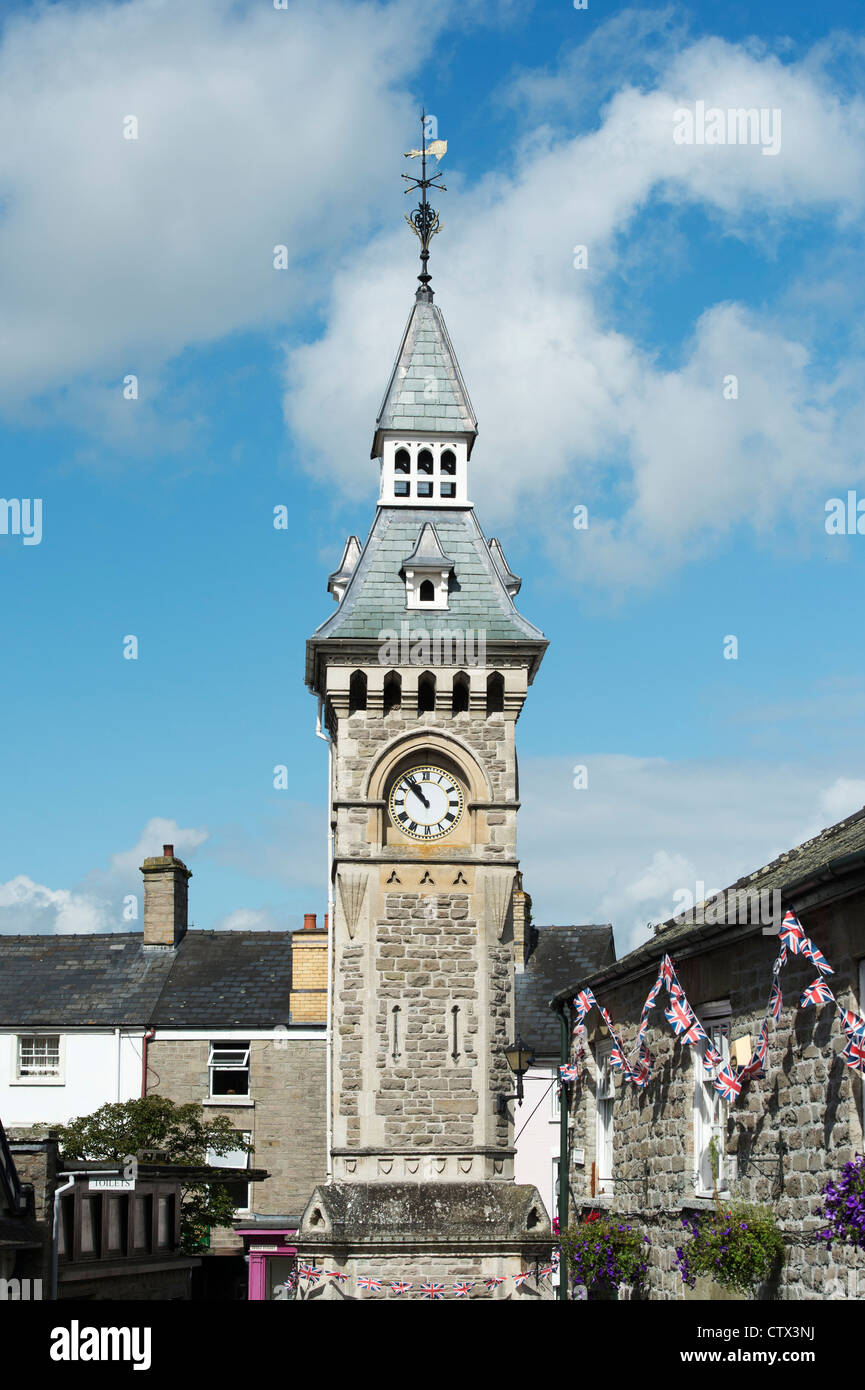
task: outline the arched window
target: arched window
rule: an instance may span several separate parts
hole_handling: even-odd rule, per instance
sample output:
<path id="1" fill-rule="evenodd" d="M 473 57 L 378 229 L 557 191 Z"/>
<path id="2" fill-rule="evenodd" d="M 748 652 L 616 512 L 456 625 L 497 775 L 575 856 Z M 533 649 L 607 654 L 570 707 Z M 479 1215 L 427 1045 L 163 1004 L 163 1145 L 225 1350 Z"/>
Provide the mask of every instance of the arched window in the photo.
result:
<path id="1" fill-rule="evenodd" d="M 452 699 L 452 712 L 455 715 L 469 710 L 469 679 L 465 672 L 459 672 L 454 676 Z"/>
<path id="2" fill-rule="evenodd" d="M 400 709 L 401 701 L 401 678 L 398 673 L 391 671 L 385 678 L 383 694 L 383 712 L 385 716 L 394 710 Z"/>
<path id="3" fill-rule="evenodd" d="M 419 473 L 429 474 L 433 474 L 433 457 L 432 453 L 429 449 L 425 448 L 419 451 L 417 461 Z"/>
<path id="4" fill-rule="evenodd" d="M 362 671 L 355 671 L 351 677 L 349 689 L 349 715 L 361 710 L 367 710 L 367 677 Z"/>
<path id="5" fill-rule="evenodd" d="M 441 473 L 447 475 L 454 476 L 456 473 L 456 458 L 454 452 L 449 449 L 445 449 L 441 455 L 440 461 Z"/>
<path id="6" fill-rule="evenodd" d="M 427 579 L 421 582 L 419 589 L 419 598 L 422 603 L 431 603 L 435 601 L 435 586 L 431 580 Z"/>
<path id="7" fill-rule="evenodd" d="M 494 672 L 488 677 L 487 684 L 486 715 L 503 712 L 504 706 L 504 678 L 499 672 Z"/>
<path id="8" fill-rule="evenodd" d="M 395 471 L 399 473 L 408 474 L 410 471 L 410 455 L 408 450 L 404 448 L 398 448 L 395 454 Z"/>
<path id="9" fill-rule="evenodd" d="M 418 685 L 418 714 L 429 712 L 434 712 L 436 699 L 436 681 L 434 676 L 427 672 L 420 677 Z"/>

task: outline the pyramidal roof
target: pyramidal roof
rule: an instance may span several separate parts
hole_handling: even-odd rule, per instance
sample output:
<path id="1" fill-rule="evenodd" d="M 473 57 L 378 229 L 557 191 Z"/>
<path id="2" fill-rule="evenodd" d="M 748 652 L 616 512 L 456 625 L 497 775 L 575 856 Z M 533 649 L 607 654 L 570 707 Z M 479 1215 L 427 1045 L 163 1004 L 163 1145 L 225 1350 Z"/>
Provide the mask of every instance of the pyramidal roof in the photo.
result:
<path id="1" fill-rule="evenodd" d="M 468 450 L 469 455 L 477 432 L 477 422 L 441 312 L 429 297 L 420 297 L 413 305 L 378 416 L 371 454 L 373 458 L 381 456 L 384 431 L 392 430 L 401 433 L 426 432 L 469 435 Z"/>

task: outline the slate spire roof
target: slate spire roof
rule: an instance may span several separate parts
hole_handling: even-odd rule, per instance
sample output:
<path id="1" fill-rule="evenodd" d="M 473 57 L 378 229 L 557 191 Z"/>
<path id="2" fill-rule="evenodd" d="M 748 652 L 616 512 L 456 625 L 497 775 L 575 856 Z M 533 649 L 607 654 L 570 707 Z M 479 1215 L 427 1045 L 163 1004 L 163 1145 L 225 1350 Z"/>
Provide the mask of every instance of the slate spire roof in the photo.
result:
<path id="1" fill-rule="evenodd" d="M 453 570 L 453 563 L 443 552 L 435 526 L 428 522 L 421 529 L 414 549 L 410 555 L 406 556 L 403 562 L 404 566 L 411 566 L 417 569 L 435 569 L 439 570 L 449 567 Z"/>
<path id="2" fill-rule="evenodd" d="M 469 456 L 477 433 L 477 420 L 440 310 L 431 302 L 419 299 L 413 305 L 377 419 L 371 457 L 380 457 L 382 450 L 383 432 L 389 430 L 405 433 L 425 432 L 467 435 Z"/>

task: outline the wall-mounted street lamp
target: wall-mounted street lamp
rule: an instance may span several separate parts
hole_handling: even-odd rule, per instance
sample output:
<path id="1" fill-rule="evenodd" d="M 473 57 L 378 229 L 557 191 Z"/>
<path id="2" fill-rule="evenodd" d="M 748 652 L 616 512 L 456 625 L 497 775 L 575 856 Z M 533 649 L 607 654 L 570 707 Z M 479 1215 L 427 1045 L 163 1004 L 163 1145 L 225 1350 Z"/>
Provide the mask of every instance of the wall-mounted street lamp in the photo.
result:
<path id="1" fill-rule="evenodd" d="M 498 1099 L 499 1112 L 505 1112 L 507 1105 L 511 1100 L 516 1100 L 520 1106 L 523 1100 L 523 1077 L 531 1065 L 534 1059 L 533 1051 L 523 1043 L 522 1038 L 518 1035 L 516 1041 L 503 1050 L 509 1065 L 516 1078 L 516 1092 L 511 1095 L 500 1095 Z"/>

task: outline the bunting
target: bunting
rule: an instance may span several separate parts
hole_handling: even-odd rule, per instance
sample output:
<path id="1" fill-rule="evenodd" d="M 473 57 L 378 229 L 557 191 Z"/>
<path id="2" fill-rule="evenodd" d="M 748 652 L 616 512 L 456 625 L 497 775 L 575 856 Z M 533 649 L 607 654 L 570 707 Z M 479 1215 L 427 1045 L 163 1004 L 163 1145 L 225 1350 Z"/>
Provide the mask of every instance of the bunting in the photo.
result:
<path id="1" fill-rule="evenodd" d="M 835 1004 L 846 1040 L 842 1055 L 847 1065 L 865 1076 L 865 1018 L 841 1007 L 823 976 L 835 973 L 822 953 L 807 935 L 793 912 L 788 910 L 779 929 L 779 954 L 773 966 L 773 979 L 766 1010 L 751 1059 L 737 1068 L 723 1059 L 708 1037 L 687 999 L 669 955 L 664 955 L 655 981 L 644 1003 L 636 1035 L 633 1059 L 629 1060 L 609 1014 L 590 989 L 581 990 L 573 1001 L 575 1016 L 574 1037 L 585 1035 L 585 1020 L 592 1008 L 597 1007 L 609 1031 L 612 1042 L 610 1066 L 639 1088 L 647 1086 L 651 1074 L 652 1056 L 645 1040 L 651 1013 L 663 988 L 670 1003 L 662 1012 L 678 1041 L 686 1046 L 704 1042 L 702 1063 L 714 1086 L 726 1101 L 733 1103 L 739 1098 L 745 1081 L 761 1073 L 767 1057 L 770 1021 L 776 1024 L 782 1013 L 783 999 L 779 976 L 787 961 L 788 953 L 809 959 L 819 971 L 818 977 L 801 993 L 799 1007 Z M 578 1063 L 566 1063 L 559 1068 L 561 1082 L 578 1080 L 581 1069 Z"/>
<path id="2" fill-rule="evenodd" d="M 511 1281 L 516 1289 L 533 1279 L 539 1293 L 540 1286 L 550 1280 L 560 1262 L 560 1252 L 556 1249 L 552 1254 L 550 1263 L 541 1267 L 534 1273 L 530 1270 L 524 1270 L 509 1276 L 489 1276 L 482 1281 L 489 1293 Z M 349 1281 L 350 1275 L 335 1269 L 321 1269 L 300 1260 L 284 1283 L 290 1293 L 300 1281 L 313 1286 L 322 1278 L 335 1281 L 340 1288 Z M 418 1297 L 436 1302 L 445 1299 L 447 1285 L 429 1278 L 418 1285 Z M 382 1291 L 386 1281 L 374 1275 L 356 1275 L 355 1283 L 358 1290 L 369 1293 Z M 450 1285 L 454 1298 L 467 1299 L 477 1282 L 461 1278 Z M 402 1296 L 416 1287 L 411 1281 L 398 1279 L 386 1283 L 389 1289 L 395 1296 Z"/>

